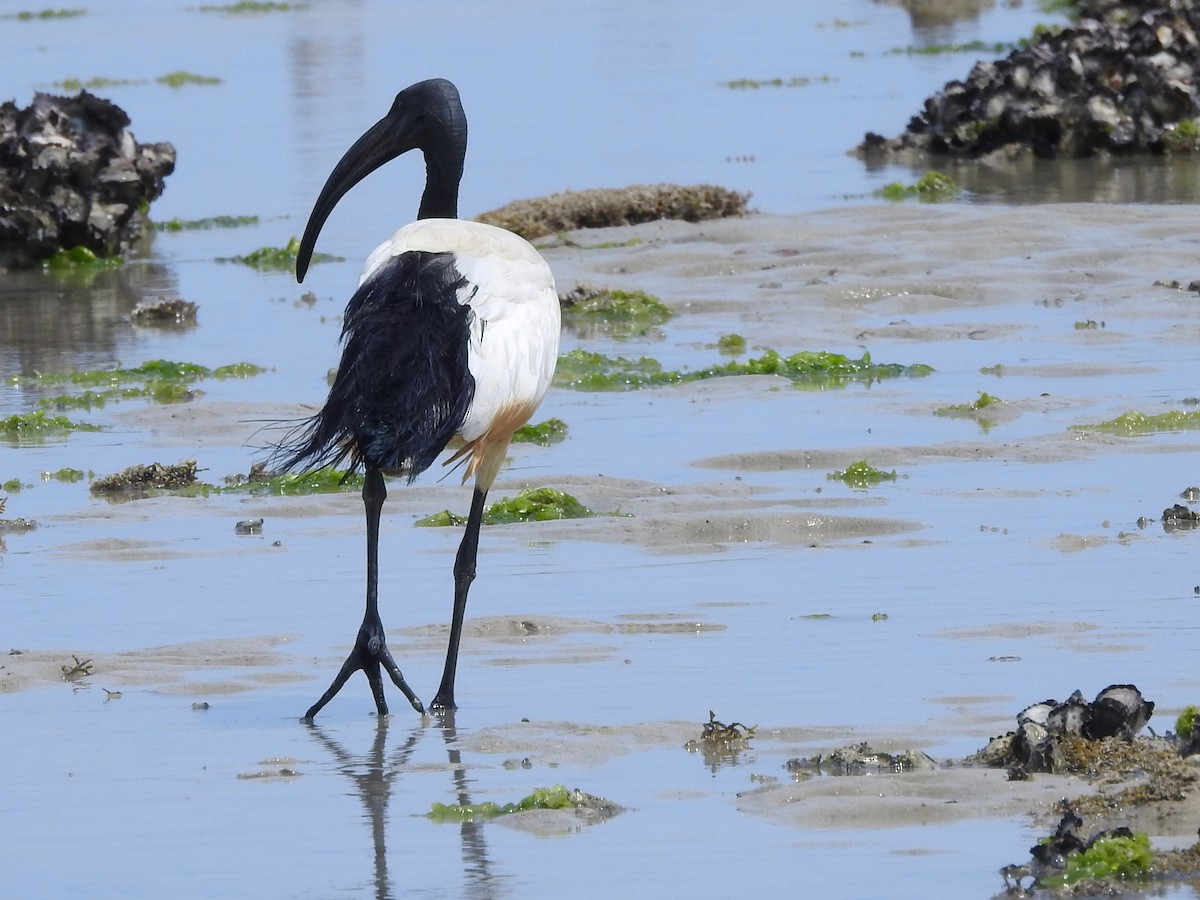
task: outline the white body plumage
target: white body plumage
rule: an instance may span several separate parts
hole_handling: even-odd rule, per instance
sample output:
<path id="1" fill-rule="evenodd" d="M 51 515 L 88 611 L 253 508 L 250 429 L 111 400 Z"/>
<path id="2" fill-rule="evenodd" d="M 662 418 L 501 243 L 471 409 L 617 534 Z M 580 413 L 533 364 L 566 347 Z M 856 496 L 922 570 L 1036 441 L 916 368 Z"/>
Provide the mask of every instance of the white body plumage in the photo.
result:
<path id="1" fill-rule="evenodd" d="M 455 267 L 467 283 L 458 292 L 459 302 L 470 308 L 468 366 L 475 383 L 474 396 L 459 434 L 464 445 L 450 459 L 468 458 L 464 480 L 474 475 L 477 486 L 486 491 L 493 481 L 515 430 L 528 421 L 547 391 L 555 369 L 560 331 L 560 309 L 552 273 L 538 251 L 523 238 L 495 226 L 460 219 L 428 218 L 408 224 L 375 249 L 366 260 L 360 286 L 391 258 L 413 251 L 453 254 Z"/>

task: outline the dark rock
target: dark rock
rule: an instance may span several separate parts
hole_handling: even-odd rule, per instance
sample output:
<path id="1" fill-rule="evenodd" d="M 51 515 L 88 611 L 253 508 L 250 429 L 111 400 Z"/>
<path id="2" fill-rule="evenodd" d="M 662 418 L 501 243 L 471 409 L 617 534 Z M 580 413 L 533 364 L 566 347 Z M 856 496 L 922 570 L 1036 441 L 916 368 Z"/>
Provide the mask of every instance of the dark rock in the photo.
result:
<path id="1" fill-rule="evenodd" d="M 1173 506 L 1164 510 L 1162 516 L 1162 521 L 1166 523 L 1180 524 L 1185 523 L 1192 523 L 1200 521 L 1200 514 L 1181 504 L 1174 504 Z"/>
<path id="2" fill-rule="evenodd" d="M 1117 735 L 1130 738 L 1145 726 L 1153 713 L 1154 703 L 1144 699 L 1140 691 L 1133 685 L 1112 685 L 1100 692 L 1091 706 L 1090 715 L 1081 733 L 1091 741 Z"/>
<path id="3" fill-rule="evenodd" d="M 1017 730 L 994 740 L 971 758 L 971 762 L 1010 769 L 1010 777 L 1015 780 L 1036 772 L 1059 773 L 1068 769 L 1063 741 L 1076 738 L 1094 741 L 1116 736 L 1130 740 L 1149 722 L 1155 703 L 1146 700 L 1133 684 L 1106 686 L 1091 703 L 1086 702 L 1078 689 L 1064 702 L 1048 700 L 1031 705 L 1017 714 Z"/>
<path id="4" fill-rule="evenodd" d="M 168 143 L 138 144 L 128 129 L 131 120 L 118 106 L 85 91 L 71 98 L 37 93 L 31 106 L 21 110 L 11 101 L 0 105 L 0 268 L 33 267 L 61 250 L 82 247 L 101 257 L 123 256 L 142 235 L 147 225 L 145 208 L 164 191 L 163 179 L 175 169 L 175 149 Z"/>
<path id="5" fill-rule="evenodd" d="M 1055 32 L 1044 32 L 1003 59 L 977 63 L 964 81 L 952 81 L 928 100 L 901 135 L 891 140 L 869 133 L 857 149 L 863 157 L 934 154 L 968 157 L 1030 153 L 1043 158 L 1191 151 L 1200 149 L 1193 121 L 1200 112 L 1200 8 L 1193 8 L 1193 0 L 1084 0 L 1078 25 Z"/>
<path id="6" fill-rule="evenodd" d="M 1084 701 L 1081 692 L 1076 690 L 1065 702 L 1054 707 L 1047 717 L 1046 727 L 1049 733 L 1059 735 L 1071 737 L 1084 734 L 1090 722 L 1092 714 L 1091 705 Z"/>

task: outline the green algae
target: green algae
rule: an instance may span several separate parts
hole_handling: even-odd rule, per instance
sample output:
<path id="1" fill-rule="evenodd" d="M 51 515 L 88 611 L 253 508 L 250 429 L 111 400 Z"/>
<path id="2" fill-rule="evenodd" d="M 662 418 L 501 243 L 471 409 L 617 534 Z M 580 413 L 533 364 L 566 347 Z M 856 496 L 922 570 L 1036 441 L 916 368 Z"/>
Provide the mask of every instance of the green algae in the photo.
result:
<path id="1" fill-rule="evenodd" d="M 200 75 L 184 71 L 176 71 L 156 78 L 157 82 L 177 89 L 187 85 L 215 85 L 221 83 L 221 79 L 217 77 Z"/>
<path id="2" fill-rule="evenodd" d="M 243 256 L 226 257 L 218 258 L 217 262 L 231 262 L 245 265 L 260 271 L 284 271 L 289 272 L 294 270 L 300 246 L 298 238 L 292 237 L 283 248 L 269 247 L 259 248 Z M 325 262 L 344 261 L 344 258 L 322 253 L 312 253 L 310 260 L 311 265 Z"/>
<path id="3" fill-rule="evenodd" d="M 43 261 L 43 266 L 52 271 L 113 268 L 124 264 L 120 258 L 99 256 L 87 247 L 78 246 L 61 250 Z"/>
<path id="4" fill-rule="evenodd" d="M 892 182 L 875 192 L 876 195 L 893 202 L 916 198 L 922 202 L 943 202 L 954 199 L 961 193 L 961 189 L 951 177 L 930 169 L 915 183 L 908 186 L 898 181 Z"/>
<path id="5" fill-rule="evenodd" d="M 231 364 L 212 369 L 198 364 L 163 360 L 149 360 L 136 367 L 56 373 L 19 374 L 9 376 L 4 382 L 15 387 L 42 387 L 65 386 L 85 390 L 40 398 L 40 407 L 58 410 L 99 408 L 111 402 L 143 398 L 158 403 L 183 402 L 194 398 L 193 382 L 211 378 L 220 380 L 252 377 L 266 371 L 261 367 L 245 362 Z"/>
<path id="6" fill-rule="evenodd" d="M 641 290 L 630 291 L 580 286 L 562 298 L 562 320 L 567 327 L 584 325 L 604 331 L 625 335 L 644 332 L 653 327 L 664 323 L 672 317 L 672 312 L 660 299 Z"/>
<path id="7" fill-rule="evenodd" d="M 717 345 L 718 351 L 723 355 L 739 355 L 747 351 L 747 340 L 741 335 L 733 333 L 722 335 L 718 338 Z"/>
<path id="8" fill-rule="evenodd" d="M 999 398 L 985 392 L 979 392 L 978 398 L 970 403 L 953 405 L 936 409 L 935 415 L 947 417 L 967 417 L 974 416 L 981 411 L 1004 402 Z"/>
<path id="9" fill-rule="evenodd" d="M 1085 850 L 1067 855 L 1065 870 L 1060 874 L 1040 877 L 1037 882 L 1039 887 L 1065 887 L 1083 881 L 1093 881 L 1103 879 L 1135 880 L 1149 876 L 1155 857 L 1147 834 L 1139 832 L 1127 835 L 1107 835 L 1101 837 Z"/>
<path id="10" fill-rule="evenodd" d="M 81 470 L 68 467 L 64 467 L 54 472 L 42 472 L 42 481 L 55 481 L 63 483 L 76 483 L 81 481 L 88 477 L 88 474 Z"/>
<path id="11" fill-rule="evenodd" d="M 576 349 L 560 357 L 555 377 L 555 385 L 586 391 L 622 391 L 699 381 L 713 378 L 743 375 L 777 375 L 787 378 L 797 385 L 820 389 L 845 385 L 853 381 L 865 382 L 904 376 L 921 378 L 934 370 L 926 365 L 876 364 L 866 352 L 859 360 L 835 353 L 802 351 L 786 357 L 769 348 L 762 356 L 741 362 L 733 361 L 693 371 L 664 370 L 658 361 L 644 356 L 635 360 Z"/>
<path id="12" fill-rule="evenodd" d="M 1006 55 L 1015 48 L 1014 44 L 1003 42 L 990 43 L 978 40 L 966 42 L 954 42 L 923 46 L 910 46 L 888 50 L 885 55 L 929 56 L 936 55 L 946 55 L 967 53 L 998 56 Z"/>
<path id="13" fill-rule="evenodd" d="M 505 497 L 488 507 L 483 514 L 482 522 L 486 525 L 507 524 L 534 521 L 545 521 L 589 517 L 595 514 L 571 495 L 558 489 L 545 487 L 525 490 L 512 497 Z M 466 517 L 444 510 L 418 520 L 415 524 L 421 527 L 435 527 L 460 526 L 466 524 Z"/>
<path id="14" fill-rule="evenodd" d="M 84 15 L 87 11 L 82 8 L 49 8 L 36 11 L 24 11 L 0 16 L 0 18 L 24 21 L 59 19 L 71 18 Z"/>
<path id="15" fill-rule="evenodd" d="M 74 78 L 67 78 L 59 82 L 55 82 L 54 86 L 68 92 L 77 92 L 84 89 L 94 91 L 138 84 L 138 81 L 127 79 L 117 79 L 98 76 L 85 80 Z"/>
<path id="16" fill-rule="evenodd" d="M 0 419 L 0 438 L 10 441 L 24 441 L 30 439 L 36 439 L 51 435 L 68 433 L 74 431 L 99 431 L 98 426 L 76 422 L 61 415 L 47 415 L 44 410 L 39 409 L 23 414 L 16 414 Z"/>
<path id="17" fill-rule="evenodd" d="M 827 473 L 827 480 L 841 481 L 853 488 L 864 489 L 879 485 L 883 481 L 896 481 L 898 477 L 896 471 L 886 472 L 869 465 L 864 459 L 853 463 L 845 469 Z"/>
<path id="18" fill-rule="evenodd" d="M 283 12 L 307 9 L 307 4 L 299 3 L 275 2 L 260 2 L 260 0 L 242 0 L 236 3 L 218 6 L 214 5 L 204 5 L 198 8 L 202 12 L 213 12 L 231 14 L 247 14 L 273 12 Z"/>
<path id="19" fill-rule="evenodd" d="M 490 506 L 484 514 L 484 523 L 489 524 L 503 524 L 532 521 L 542 521 L 588 517 L 594 513 L 571 495 L 557 489 L 544 487 L 522 491 L 511 498 L 505 497 Z"/>
<path id="20" fill-rule="evenodd" d="M 220 493 L 247 493 L 252 495 L 291 496 L 360 491 L 365 481 L 363 474 L 327 466 L 301 473 L 280 473 L 268 474 L 252 469 L 249 476 L 234 476 L 226 479 L 225 487 L 206 486 L 209 492 Z"/>
<path id="21" fill-rule="evenodd" d="M 1087 431 L 1095 431 L 1128 436 L 1134 436 L 1166 432 L 1176 432 L 1200 429 L 1200 410 L 1191 411 L 1170 411 L 1150 416 L 1137 411 L 1129 411 L 1111 420 L 1092 424 L 1072 426 L 1072 430 Z"/>
<path id="22" fill-rule="evenodd" d="M 530 794 L 518 801 L 501 805 L 491 801 L 470 805 L 450 805 L 434 802 L 427 816 L 435 821 L 456 823 L 471 822 L 531 810 L 547 810 L 573 808 L 571 793 L 561 783 L 548 788 L 537 788 Z"/>
<path id="23" fill-rule="evenodd" d="M 1188 705 L 1177 718 L 1175 726 L 1175 731 L 1177 735 L 1181 740 L 1186 741 L 1190 740 L 1195 726 L 1195 721 L 1198 714 L 1200 714 L 1200 707 L 1193 705 Z"/>
<path id="24" fill-rule="evenodd" d="M 566 423 L 557 418 L 550 418 L 536 425 L 525 425 L 517 429 L 512 436 L 512 442 L 518 442 L 533 443 L 545 447 L 562 442 L 566 438 L 568 429 Z"/>
<path id="25" fill-rule="evenodd" d="M 241 227 L 259 224 L 260 218 L 254 215 L 244 216 L 221 215 L 212 217 L 193 220 L 182 220 L 175 218 L 155 224 L 155 228 L 160 231 L 175 233 L 183 231 Z"/>

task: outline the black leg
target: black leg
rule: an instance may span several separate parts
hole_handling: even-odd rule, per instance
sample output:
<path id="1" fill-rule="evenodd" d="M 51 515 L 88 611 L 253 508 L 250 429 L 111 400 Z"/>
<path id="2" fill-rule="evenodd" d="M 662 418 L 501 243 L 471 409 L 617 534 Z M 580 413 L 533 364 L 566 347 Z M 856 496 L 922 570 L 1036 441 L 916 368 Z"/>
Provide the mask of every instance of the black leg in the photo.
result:
<path id="1" fill-rule="evenodd" d="M 455 592 L 450 637 L 443 677 L 431 708 L 435 710 L 446 710 L 455 709 L 454 686 L 458 655 L 468 591 L 476 573 L 476 563 L 479 534 L 487 491 L 476 488 L 473 495 L 471 508 L 462 541 L 456 556 L 454 571 Z"/>
<path id="2" fill-rule="evenodd" d="M 366 610 L 354 647 L 330 686 L 317 702 L 306 713 L 302 721 L 311 722 L 316 715 L 339 691 L 353 673 L 361 668 L 368 679 L 379 715 L 386 716 L 388 712 L 380 670 L 381 665 L 417 712 L 425 713 L 424 706 L 408 685 L 386 645 L 386 640 L 378 609 L 378 546 L 381 511 L 387 494 L 382 474 L 376 467 L 368 466 L 362 493 L 366 518 L 367 546 L 367 579 Z"/>

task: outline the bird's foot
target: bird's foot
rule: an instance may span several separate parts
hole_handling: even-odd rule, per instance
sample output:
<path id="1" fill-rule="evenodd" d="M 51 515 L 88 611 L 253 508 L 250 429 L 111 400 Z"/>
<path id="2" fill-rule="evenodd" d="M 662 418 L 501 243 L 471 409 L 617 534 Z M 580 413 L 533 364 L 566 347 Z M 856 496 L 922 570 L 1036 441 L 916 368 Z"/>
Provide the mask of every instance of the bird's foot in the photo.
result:
<path id="1" fill-rule="evenodd" d="M 402 692 L 416 711 L 424 715 L 426 708 L 408 685 L 387 646 L 381 622 L 366 620 L 360 629 L 353 648 L 330 686 L 316 703 L 311 706 L 302 718 L 303 722 L 312 722 L 316 715 L 340 690 L 354 672 L 361 669 L 368 678 L 379 716 L 388 716 L 388 711 L 380 669 L 385 670 L 393 682 Z"/>

